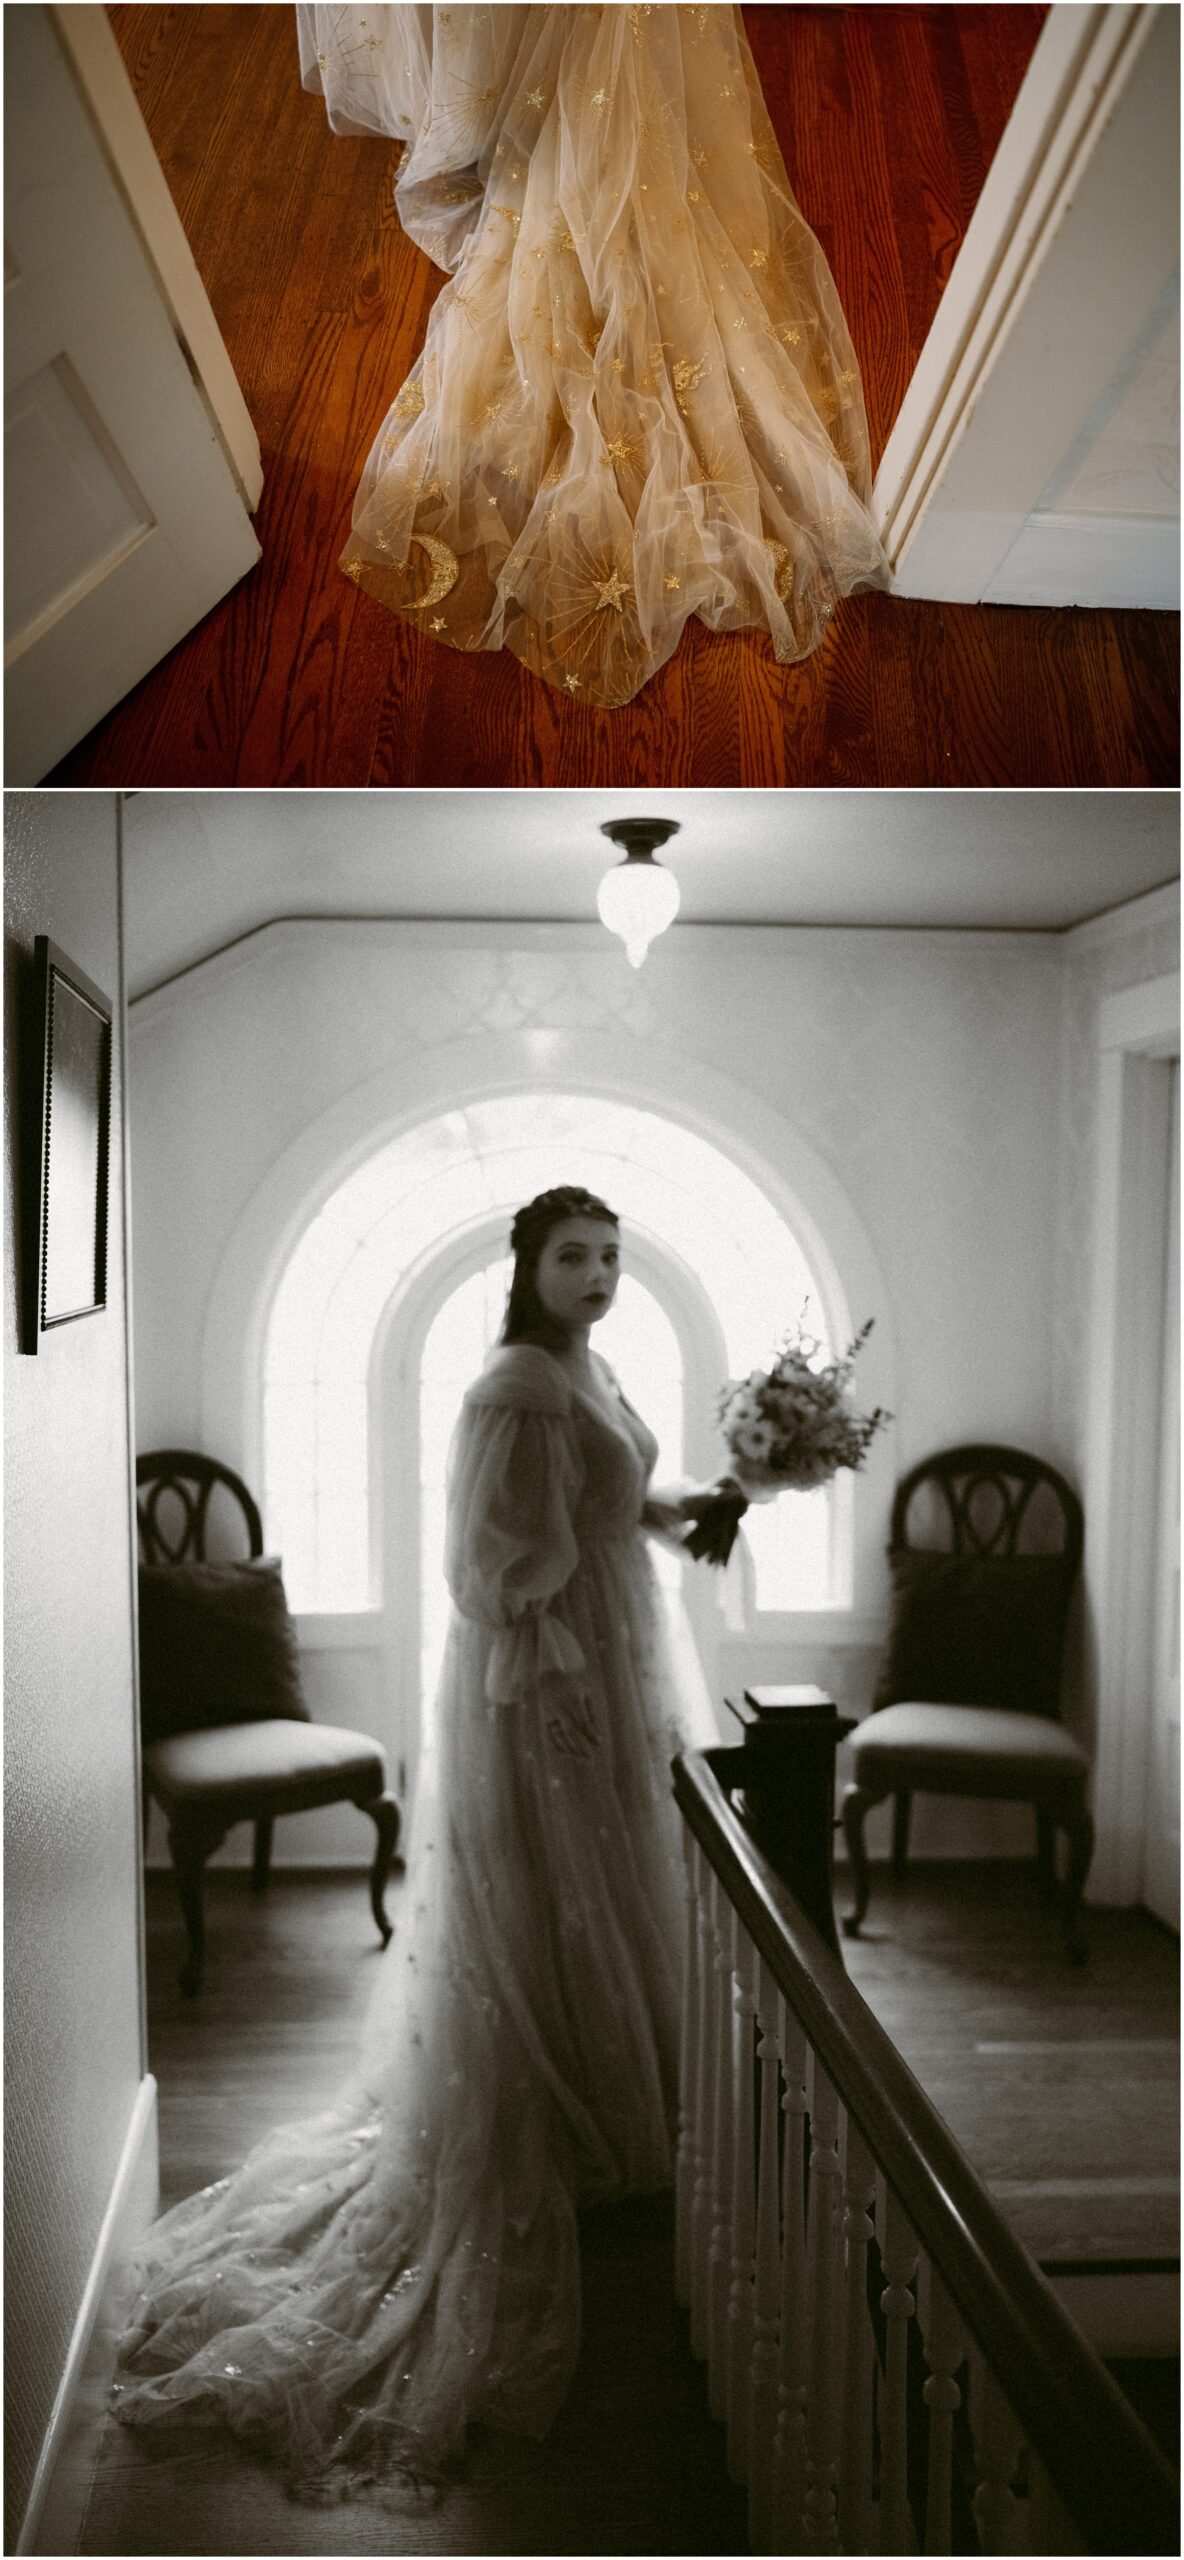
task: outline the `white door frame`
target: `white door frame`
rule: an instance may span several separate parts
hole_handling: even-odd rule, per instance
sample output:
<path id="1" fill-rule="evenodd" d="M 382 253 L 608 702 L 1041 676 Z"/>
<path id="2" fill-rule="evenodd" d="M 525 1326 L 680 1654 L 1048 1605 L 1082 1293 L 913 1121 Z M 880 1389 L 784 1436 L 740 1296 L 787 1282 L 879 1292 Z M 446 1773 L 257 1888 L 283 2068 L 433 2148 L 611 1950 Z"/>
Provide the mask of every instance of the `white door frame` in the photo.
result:
<path id="1" fill-rule="evenodd" d="M 985 597 L 1018 535 L 1129 352 L 1133 330 L 1169 285 L 1175 262 L 1176 97 L 1156 66 L 1175 13 L 1151 5 L 1055 6 L 1050 11 L 881 460 L 872 497 L 878 523 L 900 594 L 973 602 Z M 1129 147 L 1112 149 L 1125 101 L 1137 113 L 1141 172 L 1150 211 L 1130 220 Z M 1046 268 L 1063 243 L 1067 222 L 1075 225 L 1071 279 L 1062 260 L 1057 269 L 1055 362 L 1049 359 L 1045 337 L 1050 290 Z M 990 412 L 990 466 L 958 477 L 972 423 L 981 430 Z M 1040 397 L 1016 398 L 1017 363 Z"/>
<path id="2" fill-rule="evenodd" d="M 1098 1842 L 1089 1881 L 1090 1900 L 1121 1905 L 1137 1902 L 1141 1885 L 1146 1798 L 1151 1761 L 1155 1655 L 1154 1594 L 1160 1466 L 1159 1398 L 1168 1212 L 1166 1175 L 1171 1093 L 1170 1062 L 1179 1055 L 1180 979 L 1178 971 L 1103 999 L 1098 1018 L 1098 1133 L 1089 1419 L 1084 1484 L 1087 1663 L 1096 1719 L 1093 1793 Z"/>
<path id="3" fill-rule="evenodd" d="M 175 205 L 103 5 L 53 5 L 48 13 L 152 268 L 199 395 L 248 510 L 253 513 L 262 495 L 263 473 L 259 442 Z"/>

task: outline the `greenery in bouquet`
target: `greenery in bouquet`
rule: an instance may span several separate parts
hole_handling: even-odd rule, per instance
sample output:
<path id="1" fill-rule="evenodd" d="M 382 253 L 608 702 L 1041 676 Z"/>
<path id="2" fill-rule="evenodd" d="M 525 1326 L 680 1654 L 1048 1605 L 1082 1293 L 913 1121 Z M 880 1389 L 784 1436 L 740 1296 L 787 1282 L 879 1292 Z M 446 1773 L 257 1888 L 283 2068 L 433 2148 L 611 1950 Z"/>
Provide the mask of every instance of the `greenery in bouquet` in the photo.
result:
<path id="1" fill-rule="evenodd" d="M 686 1553 L 718 1565 L 727 1562 L 748 1502 L 770 1499 L 783 1490 L 812 1490 L 828 1482 L 840 1467 L 859 1469 L 878 1430 L 892 1417 L 881 1407 L 861 1416 L 851 1405 L 848 1392 L 858 1355 L 874 1326 L 869 1317 L 839 1360 L 821 1361 L 822 1343 L 800 1324 L 783 1339 L 771 1368 L 725 1384 L 716 1411 L 735 1470 L 694 1504 L 692 1531 L 685 1541 Z"/>

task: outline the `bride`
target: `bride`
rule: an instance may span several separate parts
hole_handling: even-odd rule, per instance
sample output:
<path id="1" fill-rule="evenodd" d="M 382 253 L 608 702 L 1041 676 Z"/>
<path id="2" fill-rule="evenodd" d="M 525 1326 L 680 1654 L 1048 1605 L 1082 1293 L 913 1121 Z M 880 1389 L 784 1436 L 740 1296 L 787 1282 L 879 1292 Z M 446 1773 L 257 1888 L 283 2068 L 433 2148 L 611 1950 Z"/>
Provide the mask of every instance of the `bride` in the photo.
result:
<path id="1" fill-rule="evenodd" d="M 839 597 L 889 576 L 871 514 L 867 428 L 856 360 L 824 254 L 796 207 L 736 7 L 642 5 L 391 7 L 371 5 L 298 7 L 304 82 L 324 94 L 333 130 L 400 136 L 407 144 L 394 196 L 404 229 L 453 279 L 434 305 L 423 351 L 390 408 L 365 467 L 342 566 L 363 588 L 437 638 L 463 650 L 507 648 L 572 698 L 611 706 L 626 703 L 673 652 L 691 615 L 718 631 L 763 626 L 780 661 L 800 660 L 818 645 Z"/>
<path id="2" fill-rule="evenodd" d="M 513 1279 L 501 1341 L 466 1395 L 451 1454 L 446 1566 L 455 1605 L 417 1807 L 396 1943 L 369 2019 L 356 2078 L 329 2113 L 268 2135 L 238 2171 L 168 2212 L 150 2233 L 114 2406 L 128 2424 L 224 2423 L 284 2462 L 307 2496 L 343 2495 L 370 2482 L 431 2482 L 458 2455 L 470 2421 L 542 2436 L 572 2381 L 581 2325 L 577 2207 L 669 2183 L 684 1915 L 680 1846 L 668 1766 L 674 1750 L 717 1738 L 703 1682 L 677 1655 L 642 1529 L 674 1534 L 697 1502 L 646 1496 L 657 1443 L 588 1341 L 617 1289 L 619 1241 L 616 1215 L 587 1191 L 565 1186 L 535 1198 L 513 1221 Z"/>

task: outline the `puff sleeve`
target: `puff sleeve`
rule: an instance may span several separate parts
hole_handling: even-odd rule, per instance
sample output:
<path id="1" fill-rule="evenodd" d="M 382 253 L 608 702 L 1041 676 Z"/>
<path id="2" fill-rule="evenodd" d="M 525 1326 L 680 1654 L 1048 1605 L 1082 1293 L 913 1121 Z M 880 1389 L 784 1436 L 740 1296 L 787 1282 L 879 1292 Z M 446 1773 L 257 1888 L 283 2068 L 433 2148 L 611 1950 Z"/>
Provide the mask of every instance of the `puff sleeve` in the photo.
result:
<path id="1" fill-rule="evenodd" d="M 496 1351 L 467 1395 L 450 1456 L 445 1574 L 461 1615 L 495 1630 L 486 1667 L 486 1695 L 499 1703 L 523 1698 L 552 1676 L 569 1677 L 584 1671 L 584 1653 L 570 1628 L 550 1607 L 571 1579 L 580 1557 L 571 1517 L 583 1479 L 572 1415 L 570 1391 L 558 1365 L 532 1345 L 512 1345 Z"/>

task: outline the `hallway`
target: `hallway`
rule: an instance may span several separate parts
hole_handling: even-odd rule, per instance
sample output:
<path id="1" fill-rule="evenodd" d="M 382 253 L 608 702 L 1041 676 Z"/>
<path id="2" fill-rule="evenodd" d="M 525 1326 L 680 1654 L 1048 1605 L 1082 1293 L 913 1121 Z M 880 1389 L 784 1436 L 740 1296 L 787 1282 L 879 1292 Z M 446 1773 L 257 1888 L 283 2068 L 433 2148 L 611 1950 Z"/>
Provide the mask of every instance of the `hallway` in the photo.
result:
<path id="1" fill-rule="evenodd" d="M 424 2514 L 400 2515 L 370 2498 L 327 2509 L 294 2504 L 278 2479 L 221 2439 L 216 2445 L 184 2429 L 139 2439 L 108 2423 L 79 2550 L 86 2554 L 744 2553 L 745 2500 L 726 2480 L 722 2429 L 708 2417 L 705 2371 L 690 2358 L 686 2318 L 673 2304 L 672 2198 L 666 2195 L 597 2209 L 583 2220 L 585 2297 L 582 2359 L 571 2398 L 545 2445 L 483 2433 L 473 2444 L 464 2481 Z M 378 1961 L 364 1892 L 353 1876 L 276 1873 L 264 1910 L 250 1900 L 242 1873 L 213 1873 L 208 1884 L 212 1962 L 198 2010 L 176 1992 L 177 1918 L 172 1876 L 156 1871 L 147 1876 L 149 2048 L 160 2086 L 163 2203 L 221 2174 L 269 2124 L 326 2105 L 350 2063 Z"/>
<path id="2" fill-rule="evenodd" d="M 47 778 L 53 784 L 317 786 L 612 784 L 642 777 L 719 787 L 1169 783 L 1176 778 L 1176 617 L 920 603 L 863 593 L 845 601 L 822 648 L 801 666 L 777 667 L 765 639 L 689 627 L 680 650 L 630 707 L 608 714 L 561 699 L 504 653 L 476 661 L 434 644 L 349 587 L 336 565 L 360 468 L 391 394 L 416 356 L 441 277 L 403 237 L 389 196 L 398 147 L 329 135 L 321 101 L 300 91 L 290 13 L 276 8 L 116 6 L 112 22 L 263 447 L 262 563 Z M 747 28 L 792 182 L 830 260 L 864 375 L 874 465 L 925 339 L 1045 15 L 1040 7 L 749 9 Z"/>
<path id="3" fill-rule="evenodd" d="M 1091 1964 L 1069 1975 L 1023 1864 L 993 1869 L 919 1867 L 902 1887 L 878 1872 L 867 1938 L 847 1947 L 849 1968 L 1038 2260 L 1171 2260 L 1176 2229 L 1176 1945 L 1143 1914 L 1091 1912 Z M 566 2410 L 544 2446 L 487 2435 L 475 2439 L 463 2482 L 426 2514 L 394 2515 L 374 2499 L 323 2510 L 292 2504 L 278 2479 L 234 2449 L 182 2430 L 139 2439 L 107 2424 L 79 2551 L 87 2554 L 744 2553 L 744 2496 L 726 2482 L 722 2430 L 707 2416 L 705 2372 L 690 2358 L 685 2317 L 673 2304 L 670 2200 L 664 2197 L 600 2209 L 584 2218 L 585 2332 L 579 2376 Z M 150 2052 L 160 2085 L 163 2201 L 170 2203 L 224 2172 L 270 2124 L 325 2105 L 348 2067 L 378 1959 L 359 1879 L 337 1873 L 276 1874 L 265 1907 L 252 1902 L 242 1870 L 210 1877 L 211 1963 L 199 2011 L 178 1996 L 175 1979 L 180 1934 L 171 1876 L 157 1869 L 147 1876 Z M 1169 2367 L 1152 2362 L 1121 2376 L 1127 2389 L 1144 2377 L 1153 2424 Z"/>

